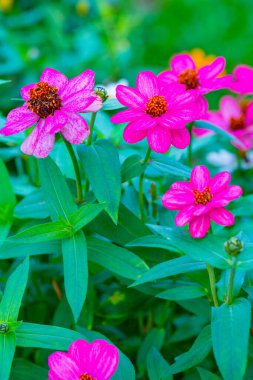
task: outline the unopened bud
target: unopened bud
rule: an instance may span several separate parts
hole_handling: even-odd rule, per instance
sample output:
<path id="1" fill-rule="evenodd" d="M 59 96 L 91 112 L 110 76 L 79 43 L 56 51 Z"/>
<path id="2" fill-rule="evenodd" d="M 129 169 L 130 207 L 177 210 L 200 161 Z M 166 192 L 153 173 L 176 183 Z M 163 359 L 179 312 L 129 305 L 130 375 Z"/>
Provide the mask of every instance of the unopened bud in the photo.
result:
<path id="1" fill-rule="evenodd" d="M 228 254 L 232 256 L 236 256 L 241 252 L 243 248 L 243 244 L 239 238 L 237 237 L 231 237 L 226 243 L 225 241 L 224 247 Z"/>
<path id="2" fill-rule="evenodd" d="M 8 332 L 9 328 L 9 325 L 6 323 L 0 323 L 0 334 L 3 333 L 3 334 Z"/>
<path id="3" fill-rule="evenodd" d="M 105 88 L 101 86 L 99 86 L 95 88 L 94 93 L 99 96 L 102 100 L 104 103 L 108 97 L 108 96 L 107 92 Z"/>

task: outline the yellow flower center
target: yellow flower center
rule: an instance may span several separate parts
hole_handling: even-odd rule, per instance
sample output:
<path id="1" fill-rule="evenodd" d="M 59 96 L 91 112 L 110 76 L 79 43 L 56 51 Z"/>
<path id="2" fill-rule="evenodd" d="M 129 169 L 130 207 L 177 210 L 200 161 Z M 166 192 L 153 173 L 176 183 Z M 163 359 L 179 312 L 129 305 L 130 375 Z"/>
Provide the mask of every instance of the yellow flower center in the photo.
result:
<path id="1" fill-rule="evenodd" d="M 199 205 L 200 204 L 205 205 L 209 202 L 210 202 L 213 197 L 213 194 L 210 193 L 210 189 L 209 187 L 205 187 L 203 192 L 199 192 L 197 189 L 193 190 L 193 192 L 195 196 L 195 204 Z"/>
<path id="2" fill-rule="evenodd" d="M 92 377 L 87 373 L 84 374 L 83 373 L 80 377 L 80 380 L 96 380 L 96 379 Z"/>
<path id="3" fill-rule="evenodd" d="M 199 86 L 199 82 L 198 75 L 197 71 L 192 69 L 188 69 L 183 72 L 179 74 L 178 79 L 179 83 L 185 85 L 187 90 L 191 89 L 195 89 Z"/>
<path id="4" fill-rule="evenodd" d="M 146 113 L 152 116 L 153 117 L 158 117 L 166 113 L 168 104 L 164 96 L 163 96 L 156 95 L 151 98 L 150 97 L 148 101 L 146 104 Z"/>

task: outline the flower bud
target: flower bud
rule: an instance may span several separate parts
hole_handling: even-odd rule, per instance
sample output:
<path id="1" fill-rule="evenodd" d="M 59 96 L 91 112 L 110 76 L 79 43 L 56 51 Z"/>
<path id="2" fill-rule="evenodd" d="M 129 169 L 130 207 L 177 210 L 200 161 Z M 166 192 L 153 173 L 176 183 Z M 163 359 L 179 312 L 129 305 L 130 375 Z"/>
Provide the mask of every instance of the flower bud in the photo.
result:
<path id="1" fill-rule="evenodd" d="M 228 254 L 232 256 L 236 256 L 241 252 L 243 248 L 243 244 L 241 241 L 238 237 L 232 237 L 227 241 L 225 242 L 224 247 Z"/>
<path id="2" fill-rule="evenodd" d="M 105 88 L 101 86 L 99 86 L 95 88 L 94 93 L 99 96 L 102 100 L 104 103 L 108 97 L 108 96 L 107 92 Z"/>
<path id="3" fill-rule="evenodd" d="M 1 334 L 7 333 L 9 329 L 9 325 L 6 323 L 0 323 L 0 334 L 3 333 Z"/>

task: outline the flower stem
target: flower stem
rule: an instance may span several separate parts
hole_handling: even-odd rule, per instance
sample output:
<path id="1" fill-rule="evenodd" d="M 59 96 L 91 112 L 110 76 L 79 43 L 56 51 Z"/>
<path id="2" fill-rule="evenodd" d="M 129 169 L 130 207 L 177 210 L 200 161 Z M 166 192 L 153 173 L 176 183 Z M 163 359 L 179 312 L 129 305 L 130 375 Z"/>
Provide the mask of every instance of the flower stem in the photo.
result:
<path id="1" fill-rule="evenodd" d="M 190 144 L 188 146 L 188 158 L 187 162 L 189 167 L 191 167 L 192 163 L 192 134 L 193 122 L 191 122 L 190 124 L 189 122 L 189 126 L 190 140 Z"/>
<path id="2" fill-rule="evenodd" d="M 235 267 L 233 266 L 230 271 L 229 281 L 228 286 L 228 290 L 226 300 L 226 302 L 229 306 L 232 302 L 233 298 L 233 288 L 235 273 Z"/>
<path id="3" fill-rule="evenodd" d="M 145 170 L 144 170 L 142 174 L 140 175 L 139 180 L 139 197 L 140 213 L 140 217 L 142 222 L 144 222 L 145 216 L 144 209 L 144 205 L 143 188 L 143 182 Z M 145 157 L 142 164 L 145 165 L 148 161 L 151 153 L 151 149 L 152 148 L 148 147 Z"/>
<path id="4" fill-rule="evenodd" d="M 72 146 L 68 141 L 63 138 L 63 140 L 66 146 L 72 162 L 75 173 L 76 179 L 77 197 L 77 203 L 82 203 L 83 199 L 82 193 L 82 189 L 81 176 L 79 167 L 77 159 L 74 151 Z"/>
<path id="5" fill-rule="evenodd" d="M 206 267 L 208 272 L 210 285 L 211 291 L 213 302 L 215 307 L 218 307 L 219 305 L 219 304 L 216 292 L 216 283 L 214 270 L 212 266 L 208 264 L 206 264 Z"/>
<path id="6" fill-rule="evenodd" d="M 92 113 L 89 127 L 90 129 L 90 134 L 87 141 L 87 146 L 90 146 L 92 142 L 93 132 L 94 125 L 97 113 L 95 112 L 96 113 Z M 86 180 L 85 189 L 85 193 L 86 195 L 89 190 L 89 181 L 87 177 Z"/>

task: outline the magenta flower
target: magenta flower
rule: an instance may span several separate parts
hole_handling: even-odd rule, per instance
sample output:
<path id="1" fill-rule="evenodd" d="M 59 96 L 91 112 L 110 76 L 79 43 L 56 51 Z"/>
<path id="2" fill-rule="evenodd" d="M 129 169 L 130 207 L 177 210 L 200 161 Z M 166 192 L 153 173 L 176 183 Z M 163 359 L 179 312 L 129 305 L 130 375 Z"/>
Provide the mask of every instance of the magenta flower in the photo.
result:
<path id="1" fill-rule="evenodd" d="M 2 134 L 6 136 L 18 133 L 36 124 L 34 129 L 21 146 L 21 150 L 27 154 L 42 158 L 47 156 L 53 148 L 56 133 L 60 132 L 66 140 L 74 144 L 80 144 L 89 136 L 89 128 L 87 122 L 78 114 L 81 112 L 96 112 L 102 107 L 102 100 L 93 92 L 94 80 L 94 74 L 91 70 L 87 70 L 81 74 L 69 80 L 62 73 L 50 68 L 46 68 L 43 72 L 40 78 L 40 82 L 28 85 L 21 89 L 21 95 L 25 101 L 24 105 L 13 110 L 8 114 L 5 127 L 0 132 Z"/>
<path id="2" fill-rule="evenodd" d="M 234 77 L 234 81 L 232 81 L 229 87 L 229 89 L 240 94 L 253 94 L 253 68 L 250 67 L 246 65 L 240 65 L 235 68 L 235 69 L 233 73 Z"/>
<path id="3" fill-rule="evenodd" d="M 219 111 L 214 111 L 208 112 L 205 118 L 208 121 L 214 124 L 227 131 L 232 135 L 236 137 L 241 143 L 241 145 L 235 141 L 232 142 L 234 146 L 241 150 L 250 150 L 253 146 L 253 102 L 245 99 L 237 99 L 231 96 L 225 96 L 221 98 Z M 202 129 L 194 128 L 194 133 L 200 136 L 199 132 Z M 203 135 L 204 132 L 200 133 Z"/>
<path id="4" fill-rule="evenodd" d="M 118 85 L 116 91 L 116 96 L 120 103 L 129 108 L 115 115 L 110 119 L 114 123 L 120 123 L 129 122 L 124 131 L 123 138 L 129 143 L 135 143 L 147 137 L 149 146 L 156 152 L 161 153 L 167 152 L 171 145 L 183 150 L 190 142 L 190 136 L 189 132 L 186 128 L 186 123 L 190 122 L 199 118 L 201 112 L 200 105 L 195 103 L 195 96 L 185 91 L 184 85 L 175 84 L 165 87 L 152 72 L 140 72 L 137 77 L 137 88 L 132 88 L 122 85 Z"/>
<path id="5" fill-rule="evenodd" d="M 197 69 L 196 65 L 191 56 L 187 54 L 179 54 L 174 56 L 171 60 L 171 70 L 163 71 L 159 76 L 160 79 L 169 84 L 177 82 L 177 83 L 184 84 L 187 90 L 193 90 L 198 95 L 206 94 L 207 93 L 224 88 L 228 88 L 230 86 L 232 79 L 232 75 L 226 75 L 220 76 L 223 71 L 225 67 L 226 62 L 223 57 L 218 57 L 210 64 Z"/>
<path id="6" fill-rule="evenodd" d="M 113 375 L 118 367 L 119 359 L 119 354 L 117 348 L 104 340 L 96 340 L 91 343 L 81 339 L 79 339 L 71 344 L 67 353 L 61 352 L 56 352 L 50 355 L 48 359 L 49 371 L 49 376 L 48 380 L 109 380 Z"/>
<path id="7" fill-rule="evenodd" d="M 215 175 L 211 180 L 209 170 L 204 166 L 197 166 L 192 169 L 190 182 L 175 182 L 162 198 L 162 202 L 165 207 L 171 210 L 180 210 L 175 219 L 175 224 L 180 227 L 189 223 L 189 231 L 191 236 L 195 238 L 203 238 L 207 233 L 210 228 L 210 224 L 211 220 L 218 224 L 225 226 L 229 226 L 234 224 L 234 218 L 233 214 L 224 208 L 231 201 L 241 196 L 242 190 L 240 186 L 233 185 L 229 186 L 231 179 L 230 173 L 225 171 Z"/>

